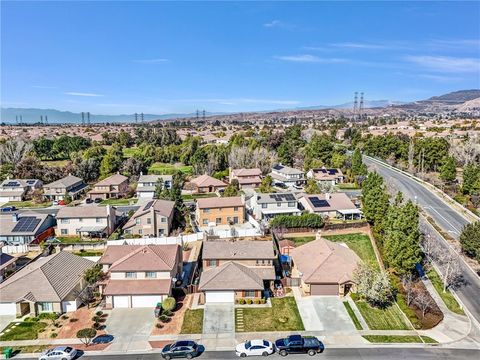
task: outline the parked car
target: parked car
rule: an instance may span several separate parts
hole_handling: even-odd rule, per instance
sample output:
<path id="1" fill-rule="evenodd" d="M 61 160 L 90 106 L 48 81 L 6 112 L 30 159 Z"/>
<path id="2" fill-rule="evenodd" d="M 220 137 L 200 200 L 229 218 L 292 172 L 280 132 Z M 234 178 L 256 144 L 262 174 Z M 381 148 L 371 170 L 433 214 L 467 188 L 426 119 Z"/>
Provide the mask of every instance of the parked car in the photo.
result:
<path id="1" fill-rule="evenodd" d="M 66 204 L 65 200 L 59 200 L 58 203 L 58 205 L 65 206 L 63 205 L 67 205 Z"/>
<path id="2" fill-rule="evenodd" d="M 93 201 L 91 198 L 86 198 L 85 202 L 86 204 L 90 204 L 94 202 Z"/>
<path id="3" fill-rule="evenodd" d="M 3 212 L 12 212 L 17 210 L 18 209 L 14 206 L 8 206 L 1 208 L 0 211 Z"/>
<path id="4" fill-rule="evenodd" d="M 184 358 L 191 359 L 199 355 L 199 348 L 198 344 L 193 341 L 177 341 L 177 342 L 167 345 L 163 348 L 161 354 L 163 358 L 167 360 L 175 358 Z"/>
<path id="5" fill-rule="evenodd" d="M 95 198 L 94 201 L 96 203 L 101 203 L 102 201 L 102 199 L 100 198 Z"/>
<path id="6" fill-rule="evenodd" d="M 276 340 L 275 345 L 276 349 L 281 356 L 285 356 L 289 354 L 294 354 L 305 353 L 311 356 L 313 356 L 318 353 L 322 353 L 324 351 L 324 347 L 323 343 L 319 341 L 316 337 L 303 337 L 300 335 L 292 335 L 285 338 Z"/>
<path id="7" fill-rule="evenodd" d="M 252 356 L 267 356 L 274 353 L 274 347 L 273 343 L 267 340 L 258 339 L 256 340 L 250 340 L 243 343 L 237 345 L 235 351 L 237 356 L 241 357 Z"/>
<path id="8" fill-rule="evenodd" d="M 39 360 L 69 360 L 74 359 L 77 354 L 77 350 L 71 347 L 65 346 L 61 346 L 50 349 L 40 355 Z"/>

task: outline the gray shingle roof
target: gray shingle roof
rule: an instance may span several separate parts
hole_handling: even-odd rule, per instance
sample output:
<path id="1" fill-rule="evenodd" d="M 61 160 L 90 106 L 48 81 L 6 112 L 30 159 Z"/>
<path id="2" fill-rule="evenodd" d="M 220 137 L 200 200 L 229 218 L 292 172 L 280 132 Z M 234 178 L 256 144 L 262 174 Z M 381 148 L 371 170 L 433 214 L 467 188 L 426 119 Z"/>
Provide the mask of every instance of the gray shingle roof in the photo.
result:
<path id="1" fill-rule="evenodd" d="M 264 290 L 263 279 L 248 267 L 234 262 L 227 262 L 219 267 L 207 270 L 202 273 L 199 285 L 199 290 L 205 291 L 212 290 Z"/>
<path id="2" fill-rule="evenodd" d="M 203 259 L 224 259 L 228 260 L 257 259 L 274 259 L 276 258 L 273 247 L 273 242 L 269 240 L 267 241 L 255 241 L 241 240 L 236 242 L 226 241 L 206 241 L 203 245 Z"/>

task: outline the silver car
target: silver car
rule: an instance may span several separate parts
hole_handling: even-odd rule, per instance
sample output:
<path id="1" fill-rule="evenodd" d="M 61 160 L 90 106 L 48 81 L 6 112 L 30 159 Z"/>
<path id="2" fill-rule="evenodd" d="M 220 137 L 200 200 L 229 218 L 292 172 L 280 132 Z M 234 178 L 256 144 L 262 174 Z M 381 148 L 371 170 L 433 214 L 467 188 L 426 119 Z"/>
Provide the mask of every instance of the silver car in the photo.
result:
<path id="1" fill-rule="evenodd" d="M 39 360 L 69 360 L 74 359 L 77 354 L 77 350 L 71 347 L 63 346 L 59 346 L 48 350 L 41 355 L 40 354 Z"/>

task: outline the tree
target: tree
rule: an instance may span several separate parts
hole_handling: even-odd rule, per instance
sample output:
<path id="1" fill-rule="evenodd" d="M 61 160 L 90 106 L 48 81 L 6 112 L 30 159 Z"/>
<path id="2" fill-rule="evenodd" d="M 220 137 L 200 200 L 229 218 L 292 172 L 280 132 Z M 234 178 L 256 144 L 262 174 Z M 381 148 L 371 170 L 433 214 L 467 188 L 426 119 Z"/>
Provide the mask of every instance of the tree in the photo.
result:
<path id="1" fill-rule="evenodd" d="M 33 145 L 21 139 L 10 139 L 0 145 L 0 163 L 9 163 L 15 165 L 19 163 L 23 158 L 25 158 L 33 147 Z"/>
<path id="2" fill-rule="evenodd" d="M 103 158 L 100 165 L 100 173 L 103 178 L 111 174 L 120 170 L 123 160 L 123 153 L 120 146 L 118 144 L 114 144 L 108 149 L 106 154 Z"/>
<path id="3" fill-rule="evenodd" d="M 76 335 L 79 340 L 88 347 L 97 334 L 97 330 L 93 328 L 83 328 L 85 329 L 78 330 Z"/>
<path id="4" fill-rule="evenodd" d="M 448 156 L 443 163 L 440 168 L 440 178 L 446 183 L 450 183 L 456 180 L 456 171 L 455 160 L 452 156 Z"/>
<path id="5" fill-rule="evenodd" d="M 97 264 L 91 268 L 85 270 L 83 277 L 87 284 L 92 285 L 94 285 L 105 276 L 104 275 L 101 264 Z"/>
<path id="6" fill-rule="evenodd" d="M 306 185 L 304 189 L 305 193 L 310 194 L 317 194 L 321 193 L 321 190 L 316 180 L 314 179 L 308 179 Z"/>
<path id="7" fill-rule="evenodd" d="M 354 278 L 357 284 L 357 291 L 359 295 L 363 296 L 368 303 L 373 306 L 383 308 L 389 305 L 392 300 L 392 290 L 388 279 L 388 275 L 383 271 L 377 270 L 370 266 L 362 263 L 360 263 L 354 273 Z"/>
<path id="8" fill-rule="evenodd" d="M 383 223 L 385 219 L 385 214 L 387 214 L 389 206 L 389 196 L 385 189 L 383 178 L 375 172 L 370 172 L 362 184 L 362 202 L 364 215 L 367 220 L 374 225 L 374 234 L 378 240 L 380 237 L 378 236 L 383 234 Z"/>
<path id="9" fill-rule="evenodd" d="M 463 252 L 468 256 L 475 259 L 480 262 L 480 221 L 468 224 L 464 227 L 460 236 L 460 241 L 462 248 Z"/>
<path id="10" fill-rule="evenodd" d="M 447 288 L 457 285 L 461 279 L 462 275 L 461 270 L 460 260 L 456 254 L 449 250 L 440 252 L 438 259 L 438 262 L 440 270 L 440 276 L 442 280 L 443 284 L 443 292 L 446 292 Z"/>
<path id="11" fill-rule="evenodd" d="M 239 193 L 239 183 L 237 179 L 232 179 L 232 180 L 228 186 L 225 189 L 222 195 L 222 197 L 228 197 L 237 196 Z"/>
<path id="12" fill-rule="evenodd" d="M 73 174 L 78 177 L 82 178 L 84 181 L 89 182 L 97 180 L 100 174 L 100 161 L 95 158 L 90 158 L 83 160 L 79 159 L 79 162 L 74 163 L 73 168 Z"/>
<path id="13" fill-rule="evenodd" d="M 418 289 L 414 294 L 414 298 L 413 302 L 418 306 L 422 313 L 422 318 L 424 318 L 428 310 L 433 306 L 434 302 L 428 291 L 427 291 L 423 289 Z"/>
<path id="14" fill-rule="evenodd" d="M 258 189 L 260 193 L 268 193 L 272 192 L 273 188 L 272 187 L 273 180 L 271 176 L 270 175 L 266 175 L 262 180 L 260 185 Z"/>
<path id="15" fill-rule="evenodd" d="M 407 306 L 410 306 L 412 302 L 414 297 L 414 293 L 415 289 L 413 280 L 413 276 L 411 273 L 404 276 L 403 276 L 401 280 L 404 291 L 405 291 L 406 299 Z"/>
<path id="16" fill-rule="evenodd" d="M 464 168 L 463 175 L 463 179 L 462 190 L 464 194 L 472 194 L 479 190 L 480 190 L 480 165 L 476 165 L 472 163 L 468 163 Z"/>
<path id="17" fill-rule="evenodd" d="M 335 168 L 343 168 L 347 159 L 347 157 L 343 154 L 335 152 L 335 153 L 332 154 L 331 162 L 331 166 Z"/>
<path id="18" fill-rule="evenodd" d="M 176 302 L 175 298 L 171 297 L 168 297 L 162 301 L 162 306 L 163 310 L 168 311 L 172 311 L 174 310 L 176 306 Z"/>
<path id="19" fill-rule="evenodd" d="M 130 181 L 134 180 L 138 180 L 138 177 L 142 172 L 147 171 L 147 167 L 146 167 L 144 162 L 134 157 L 133 157 L 126 159 L 123 163 L 121 169 L 122 174 L 130 178 Z"/>
<path id="20" fill-rule="evenodd" d="M 362 155 L 359 149 L 357 147 L 354 152 L 352 156 L 352 166 L 351 164 L 352 174 L 355 176 L 367 175 L 367 168 L 362 159 Z"/>

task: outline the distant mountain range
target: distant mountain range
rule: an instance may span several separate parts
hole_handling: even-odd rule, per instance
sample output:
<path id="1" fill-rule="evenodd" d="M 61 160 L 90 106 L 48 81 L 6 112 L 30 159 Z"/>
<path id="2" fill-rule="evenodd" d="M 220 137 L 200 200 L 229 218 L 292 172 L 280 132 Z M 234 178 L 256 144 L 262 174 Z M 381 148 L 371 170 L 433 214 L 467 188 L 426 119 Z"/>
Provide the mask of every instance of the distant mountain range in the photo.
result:
<path id="1" fill-rule="evenodd" d="M 470 90 L 461 90 L 423 100 L 412 102 L 405 102 L 386 100 L 365 100 L 364 105 L 364 109 L 387 108 L 408 109 L 414 111 L 425 110 L 427 106 L 429 110 L 439 109 L 443 106 L 459 105 L 469 102 L 476 104 L 477 102 L 472 100 L 480 98 L 480 89 L 474 89 Z M 61 111 L 54 109 L 22 108 L 0 108 L 0 122 L 7 123 L 14 123 L 22 121 L 24 123 L 36 123 L 40 122 L 42 116 L 44 123 L 47 118 L 49 123 L 54 124 L 65 123 L 80 124 L 82 121 L 81 113 L 76 113 L 68 111 Z M 113 122 L 130 123 L 135 123 L 135 118 L 134 114 L 115 115 L 106 115 L 90 114 L 90 119 L 91 123 L 109 123 Z M 353 109 L 353 102 L 346 103 L 331 106 L 323 105 L 261 111 L 254 111 L 253 113 L 273 112 L 334 109 Z M 169 114 L 144 114 L 144 121 L 149 121 L 181 118 L 186 119 L 196 117 L 196 113 L 173 113 Z M 206 112 L 206 116 L 224 115 L 233 113 L 216 113 Z M 87 117 L 85 113 L 85 122 L 87 122 Z M 140 122 L 140 116 L 138 116 L 138 122 Z"/>

